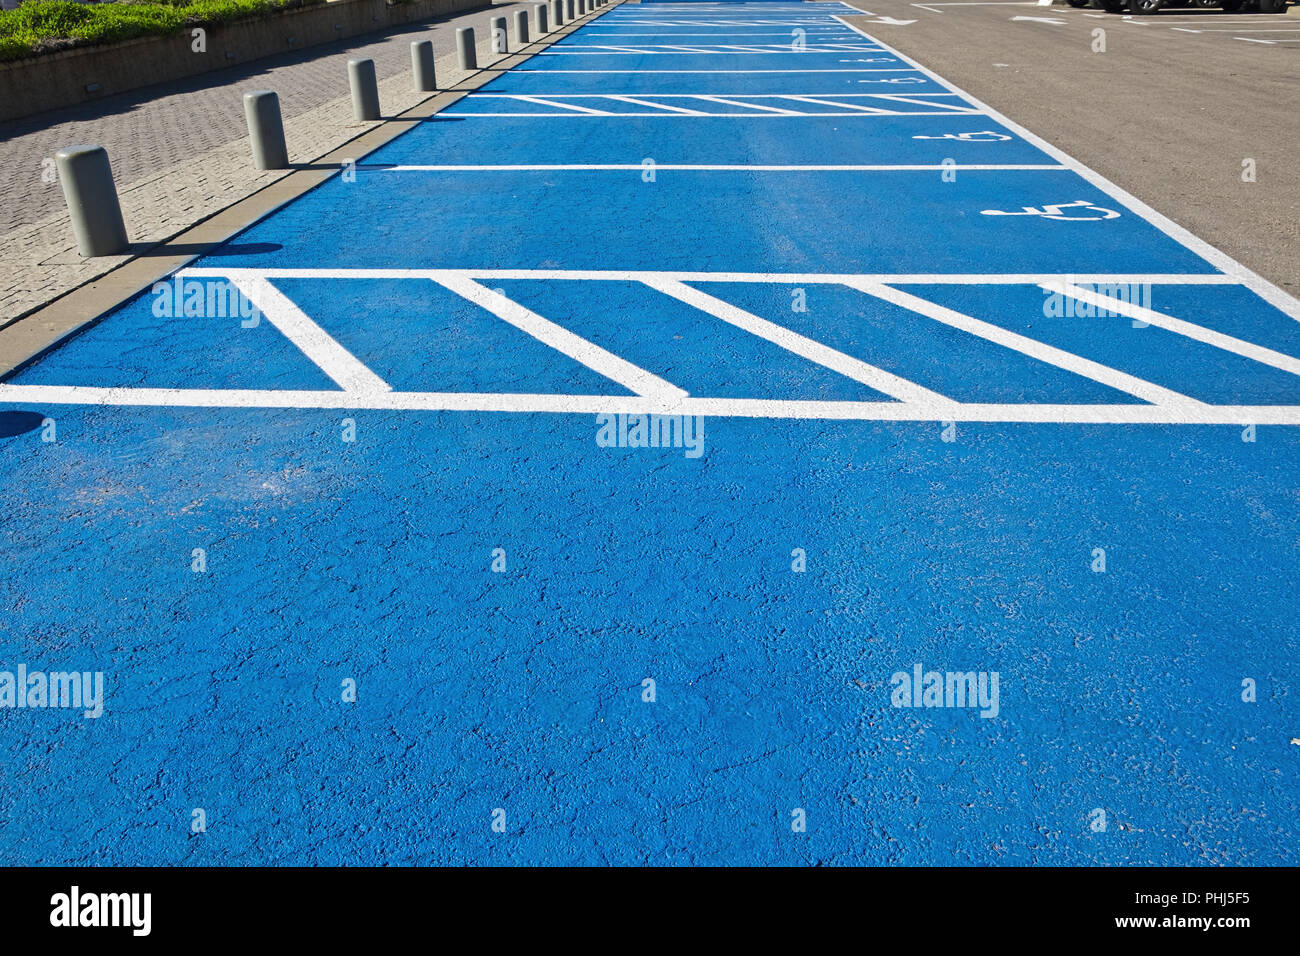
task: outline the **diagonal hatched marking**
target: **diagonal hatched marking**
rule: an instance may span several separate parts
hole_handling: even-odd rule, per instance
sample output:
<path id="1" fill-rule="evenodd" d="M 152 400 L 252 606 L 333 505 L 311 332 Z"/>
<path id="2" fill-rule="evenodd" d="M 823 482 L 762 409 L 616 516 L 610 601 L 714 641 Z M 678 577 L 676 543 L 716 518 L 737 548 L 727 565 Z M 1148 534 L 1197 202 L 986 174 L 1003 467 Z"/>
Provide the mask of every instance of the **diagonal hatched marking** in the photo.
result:
<path id="1" fill-rule="evenodd" d="M 935 413 L 948 409 L 956 410 L 958 403 L 949 398 L 799 334 L 789 329 L 754 315 L 709 294 L 672 279 L 642 279 L 645 285 L 685 303 L 804 358 L 906 403 L 921 406 Z"/>
<path id="2" fill-rule="evenodd" d="M 1136 305 L 1067 283 L 1063 288 L 1044 283 L 1040 286 L 1051 293 L 1061 291 L 1075 299 L 1145 323 L 1295 375 L 1300 375 L 1300 359 L 1277 351 Z"/>
<path id="3" fill-rule="evenodd" d="M 1205 404 L 1185 395 L 1074 354 L 955 311 L 891 287 L 871 282 L 852 281 L 845 284 L 867 294 L 908 310 L 1087 378 L 1156 405 L 1178 409 L 1205 408 Z"/>
<path id="4" fill-rule="evenodd" d="M 349 393 L 366 394 L 391 391 L 390 386 L 343 347 L 265 278 L 260 277 L 236 276 L 229 280 L 286 338 L 342 388 Z"/>
<path id="5" fill-rule="evenodd" d="M 434 276 L 433 281 L 483 308 L 545 344 L 641 396 L 666 400 L 686 397 L 686 391 L 606 350 L 533 312 L 515 301 L 464 276 Z"/>

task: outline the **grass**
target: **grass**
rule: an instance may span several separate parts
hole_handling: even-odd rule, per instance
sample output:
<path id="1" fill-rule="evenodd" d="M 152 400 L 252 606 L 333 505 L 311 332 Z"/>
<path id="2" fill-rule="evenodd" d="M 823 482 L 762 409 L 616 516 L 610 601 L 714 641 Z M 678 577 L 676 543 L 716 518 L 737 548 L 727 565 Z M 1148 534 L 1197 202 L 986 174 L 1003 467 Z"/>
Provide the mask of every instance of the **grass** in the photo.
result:
<path id="1" fill-rule="evenodd" d="M 153 0 L 149 2 L 124 2 L 83 5 L 65 0 L 28 0 L 14 10 L 0 11 L 0 61 L 19 59 L 69 47 L 117 41 L 144 36 L 170 34 L 187 25 L 215 24 L 318 2 L 324 0 Z"/>

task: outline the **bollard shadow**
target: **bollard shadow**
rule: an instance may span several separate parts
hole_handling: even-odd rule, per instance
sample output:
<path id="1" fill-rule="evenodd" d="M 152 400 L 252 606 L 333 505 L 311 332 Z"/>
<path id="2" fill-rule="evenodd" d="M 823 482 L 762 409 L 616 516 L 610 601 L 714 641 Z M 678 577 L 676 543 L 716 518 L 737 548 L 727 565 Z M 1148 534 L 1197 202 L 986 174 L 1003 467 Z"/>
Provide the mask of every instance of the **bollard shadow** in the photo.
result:
<path id="1" fill-rule="evenodd" d="M 39 413 L 27 411 L 2 411 L 0 415 L 0 439 L 12 437 L 30 432 L 40 428 L 46 417 Z"/>
<path id="2" fill-rule="evenodd" d="M 397 114 L 399 115 L 382 115 L 376 120 L 365 122 L 432 122 L 436 121 L 449 122 L 456 122 L 463 121 L 464 117 L 448 117 L 440 119 L 436 116 L 427 117 L 423 118 L 408 116 Z M 430 98 L 438 93 L 449 92 L 469 92 L 460 90 L 440 90 L 429 93 Z"/>
<path id="3" fill-rule="evenodd" d="M 131 250 L 132 255 L 143 258 L 158 257 L 168 257 L 180 255 L 201 255 L 209 257 L 252 255 L 271 253 L 283 248 L 282 244 L 265 242 L 255 243 L 188 243 L 134 244 Z"/>

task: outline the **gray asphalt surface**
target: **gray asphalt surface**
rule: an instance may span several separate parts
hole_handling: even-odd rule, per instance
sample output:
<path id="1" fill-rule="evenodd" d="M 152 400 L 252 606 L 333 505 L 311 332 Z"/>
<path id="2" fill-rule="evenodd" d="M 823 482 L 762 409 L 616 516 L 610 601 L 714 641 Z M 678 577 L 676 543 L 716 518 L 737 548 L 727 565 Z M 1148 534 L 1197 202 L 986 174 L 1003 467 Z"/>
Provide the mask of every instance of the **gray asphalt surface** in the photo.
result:
<path id="1" fill-rule="evenodd" d="M 1300 42 L 1275 42 L 1300 38 L 1300 20 L 1289 16 L 1174 9 L 1136 20 L 1062 6 L 1040 7 L 1030 4 L 928 4 L 930 11 L 905 0 L 864 0 L 851 4 L 881 17 L 917 22 L 895 26 L 862 18 L 861 27 L 1028 128 L 1294 295 L 1300 289 Z M 1244 159 L 1255 160 L 1256 182 L 1242 182 Z M 1105 31 L 1105 52 L 1093 52 L 1094 30 Z M 1016 16 L 1063 20 L 1064 24 L 1011 20 Z"/>

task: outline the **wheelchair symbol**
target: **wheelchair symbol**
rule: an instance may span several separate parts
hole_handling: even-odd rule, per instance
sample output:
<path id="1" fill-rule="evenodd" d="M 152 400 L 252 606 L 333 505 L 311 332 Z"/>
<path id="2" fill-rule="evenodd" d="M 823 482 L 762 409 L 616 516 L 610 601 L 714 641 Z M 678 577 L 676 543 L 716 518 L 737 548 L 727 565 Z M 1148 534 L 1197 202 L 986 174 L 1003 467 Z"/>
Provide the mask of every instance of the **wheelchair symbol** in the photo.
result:
<path id="1" fill-rule="evenodd" d="M 980 132 L 952 133 L 935 136 L 923 135 L 916 135 L 911 138 L 921 140 L 937 140 L 946 139 L 967 142 L 993 142 L 1010 140 L 1012 136 L 991 131 L 978 131 Z"/>
<path id="2" fill-rule="evenodd" d="M 1096 221 L 1112 219 L 1120 216 L 1120 212 L 1095 205 L 1087 201 L 1082 200 L 1074 202 L 1057 204 L 1045 204 L 1042 208 L 1030 207 L 1022 207 L 1022 211 L 1014 212 L 995 210 L 983 210 L 980 214 L 991 216 L 1036 216 L 1059 221 Z M 1068 215 L 1063 211 L 1069 209 L 1076 209 L 1080 211 L 1091 211 L 1100 215 Z"/>

